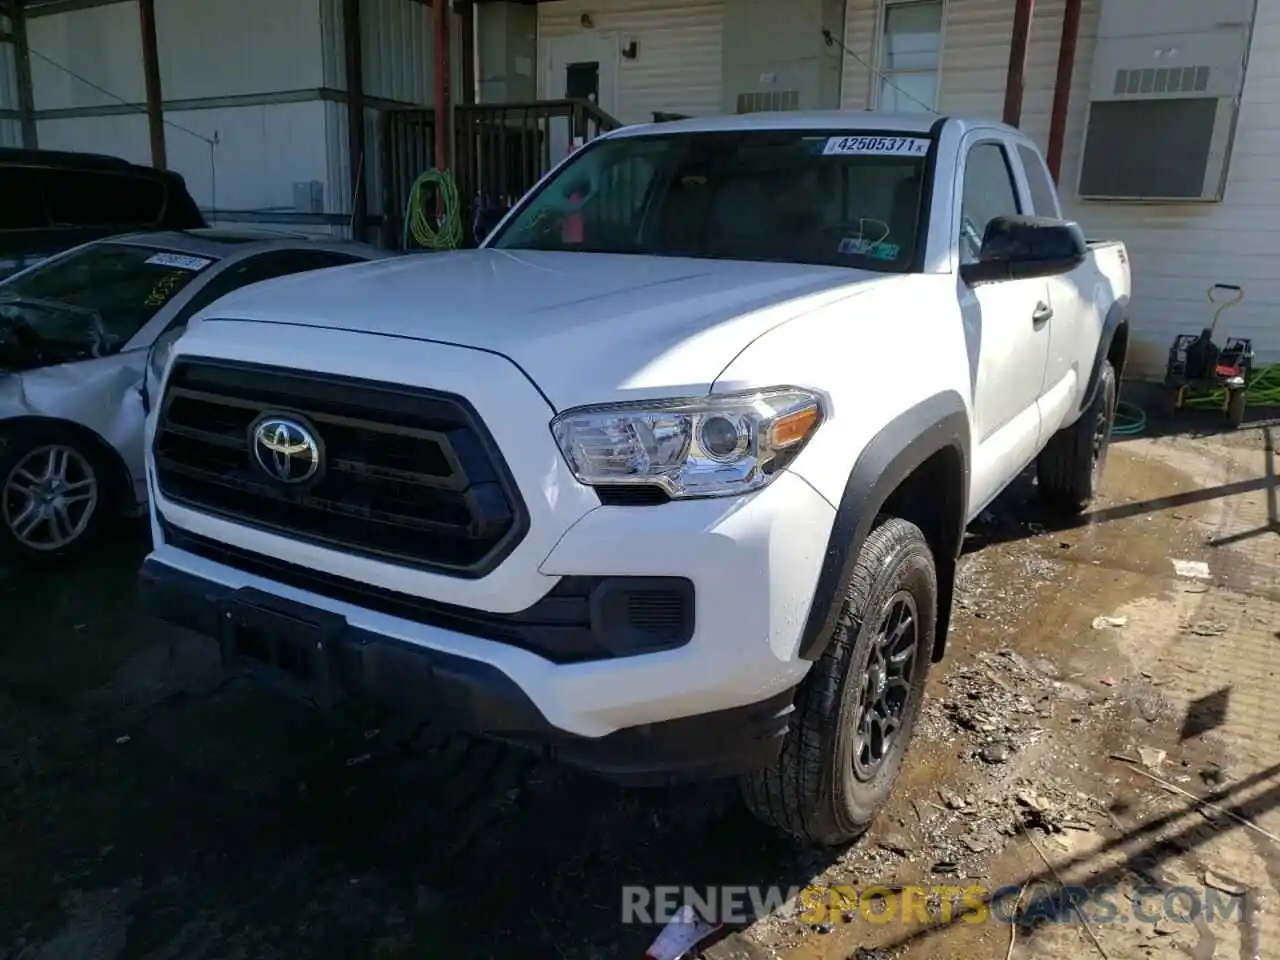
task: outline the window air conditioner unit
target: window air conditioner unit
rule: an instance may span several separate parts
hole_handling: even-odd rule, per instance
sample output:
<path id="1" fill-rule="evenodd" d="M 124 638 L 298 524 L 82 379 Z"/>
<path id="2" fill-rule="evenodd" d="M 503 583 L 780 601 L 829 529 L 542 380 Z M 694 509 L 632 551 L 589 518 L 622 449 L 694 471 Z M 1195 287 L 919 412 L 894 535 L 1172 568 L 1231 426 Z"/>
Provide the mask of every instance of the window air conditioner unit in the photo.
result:
<path id="1" fill-rule="evenodd" d="M 1219 201 L 1223 200 L 1244 80 L 1256 0 L 1161 0 L 1157 14 L 1151 0 L 1103 0 L 1078 188 L 1082 199 L 1157 202 Z"/>

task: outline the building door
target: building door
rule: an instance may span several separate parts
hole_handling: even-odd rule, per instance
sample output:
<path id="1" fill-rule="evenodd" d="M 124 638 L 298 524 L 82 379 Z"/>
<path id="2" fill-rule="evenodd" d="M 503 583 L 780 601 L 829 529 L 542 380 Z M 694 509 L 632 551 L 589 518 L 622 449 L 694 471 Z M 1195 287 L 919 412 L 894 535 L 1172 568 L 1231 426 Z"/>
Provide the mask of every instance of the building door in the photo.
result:
<path id="1" fill-rule="evenodd" d="M 585 32 L 579 35 L 546 39 L 540 42 L 540 54 L 543 66 L 543 94 L 546 99 L 555 100 L 569 98 L 590 100 L 608 114 L 617 116 L 618 40 L 616 34 Z M 572 129 L 568 119 L 555 118 L 549 125 L 551 163 L 556 164 L 576 145 L 575 138 L 583 137 L 584 131 Z"/>

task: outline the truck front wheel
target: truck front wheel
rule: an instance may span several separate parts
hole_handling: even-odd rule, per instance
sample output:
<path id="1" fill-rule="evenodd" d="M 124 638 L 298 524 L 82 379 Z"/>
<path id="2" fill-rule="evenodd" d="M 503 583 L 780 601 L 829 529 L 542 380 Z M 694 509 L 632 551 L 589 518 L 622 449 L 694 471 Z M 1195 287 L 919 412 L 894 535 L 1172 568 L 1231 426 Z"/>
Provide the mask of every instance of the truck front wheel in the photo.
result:
<path id="1" fill-rule="evenodd" d="M 744 777 L 741 791 L 750 810 L 767 824 L 802 841 L 829 846 L 847 844 L 863 834 L 890 795 L 918 716 L 932 653 L 937 619 L 937 580 L 932 551 L 919 528 L 903 519 L 885 518 L 865 541 L 849 580 L 833 637 L 797 692 L 796 714 L 775 766 Z"/>
<path id="2" fill-rule="evenodd" d="M 1117 402 L 1118 387 L 1115 371 L 1110 362 L 1103 360 L 1099 375 L 1099 379 L 1092 402 L 1074 424 L 1059 431 L 1052 437 L 1037 460 L 1037 480 L 1040 497 L 1049 507 L 1076 516 L 1087 509 L 1097 495 L 1107 457 Z"/>

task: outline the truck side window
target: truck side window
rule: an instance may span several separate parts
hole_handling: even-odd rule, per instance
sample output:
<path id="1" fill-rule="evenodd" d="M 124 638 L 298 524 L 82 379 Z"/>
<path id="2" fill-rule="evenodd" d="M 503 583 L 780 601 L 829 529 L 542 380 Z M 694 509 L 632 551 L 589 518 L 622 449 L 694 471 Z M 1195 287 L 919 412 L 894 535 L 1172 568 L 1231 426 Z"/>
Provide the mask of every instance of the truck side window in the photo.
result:
<path id="1" fill-rule="evenodd" d="M 966 159 L 961 210 L 961 224 L 959 241 L 960 263 L 965 264 L 977 262 L 987 226 L 994 217 L 1016 215 L 1022 212 L 1012 174 L 1004 148 L 999 143 L 985 142 L 971 148 Z"/>
<path id="2" fill-rule="evenodd" d="M 1060 217 L 1060 212 L 1056 191 L 1049 177 L 1044 161 L 1036 151 L 1024 145 L 1018 145 L 1018 154 L 1025 171 L 1032 202 L 1034 208 L 1033 213 L 1039 216 L 1052 217 Z"/>

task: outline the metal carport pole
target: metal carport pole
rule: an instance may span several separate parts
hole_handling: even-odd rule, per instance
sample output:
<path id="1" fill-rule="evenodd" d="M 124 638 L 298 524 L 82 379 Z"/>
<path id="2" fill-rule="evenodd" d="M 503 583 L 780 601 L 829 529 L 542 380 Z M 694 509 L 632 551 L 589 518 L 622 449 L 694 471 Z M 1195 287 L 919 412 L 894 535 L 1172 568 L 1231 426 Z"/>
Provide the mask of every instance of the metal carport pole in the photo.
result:
<path id="1" fill-rule="evenodd" d="M 1005 123 L 1016 127 L 1020 124 L 1023 102 L 1026 69 L 1032 20 L 1034 12 L 1034 0 L 1017 0 L 1014 16 L 1006 84 L 1003 118 Z"/>
<path id="2" fill-rule="evenodd" d="M 1059 184 L 1067 121 L 1070 104 L 1070 96 L 1080 27 L 1082 0 L 1065 0 L 1060 45 L 1047 151 L 1047 163 L 1054 182 Z"/>
<path id="3" fill-rule="evenodd" d="M 434 0 L 432 7 L 435 55 L 434 87 L 435 115 L 435 168 L 443 170 L 450 168 L 449 145 L 450 96 L 449 85 L 449 0 Z"/>
<path id="4" fill-rule="evenodd" d="M 163 170 L 167 168 L 167 156 L 163 115 L 163 105 L 154 0 L 138 0 L 149 135 L 153 167 Z"/>
<path id="5" fill-rule="evenodd" d="M 363 242 L 366 238 L 368 204 L 365 186 L 368 172 L 365 168 L 366 145 L 365 136 L 365 100 L 363 79 L 362 43 L 360 17 L 361 0 L 343 0 L 343 27 L 348 123 L 348 149 L 349 153 L 352 238 Z"/>
<path id="6" fill-rule="evenodd" d="M 0 0 L 0 12 L 10 19 L 10 31 L 6 34 L 0 30 L 0 40 L 13 43 L 19 118 L 23 148 L 36 150 L 38 142 L 29 51 L 23 0 Z"/>

